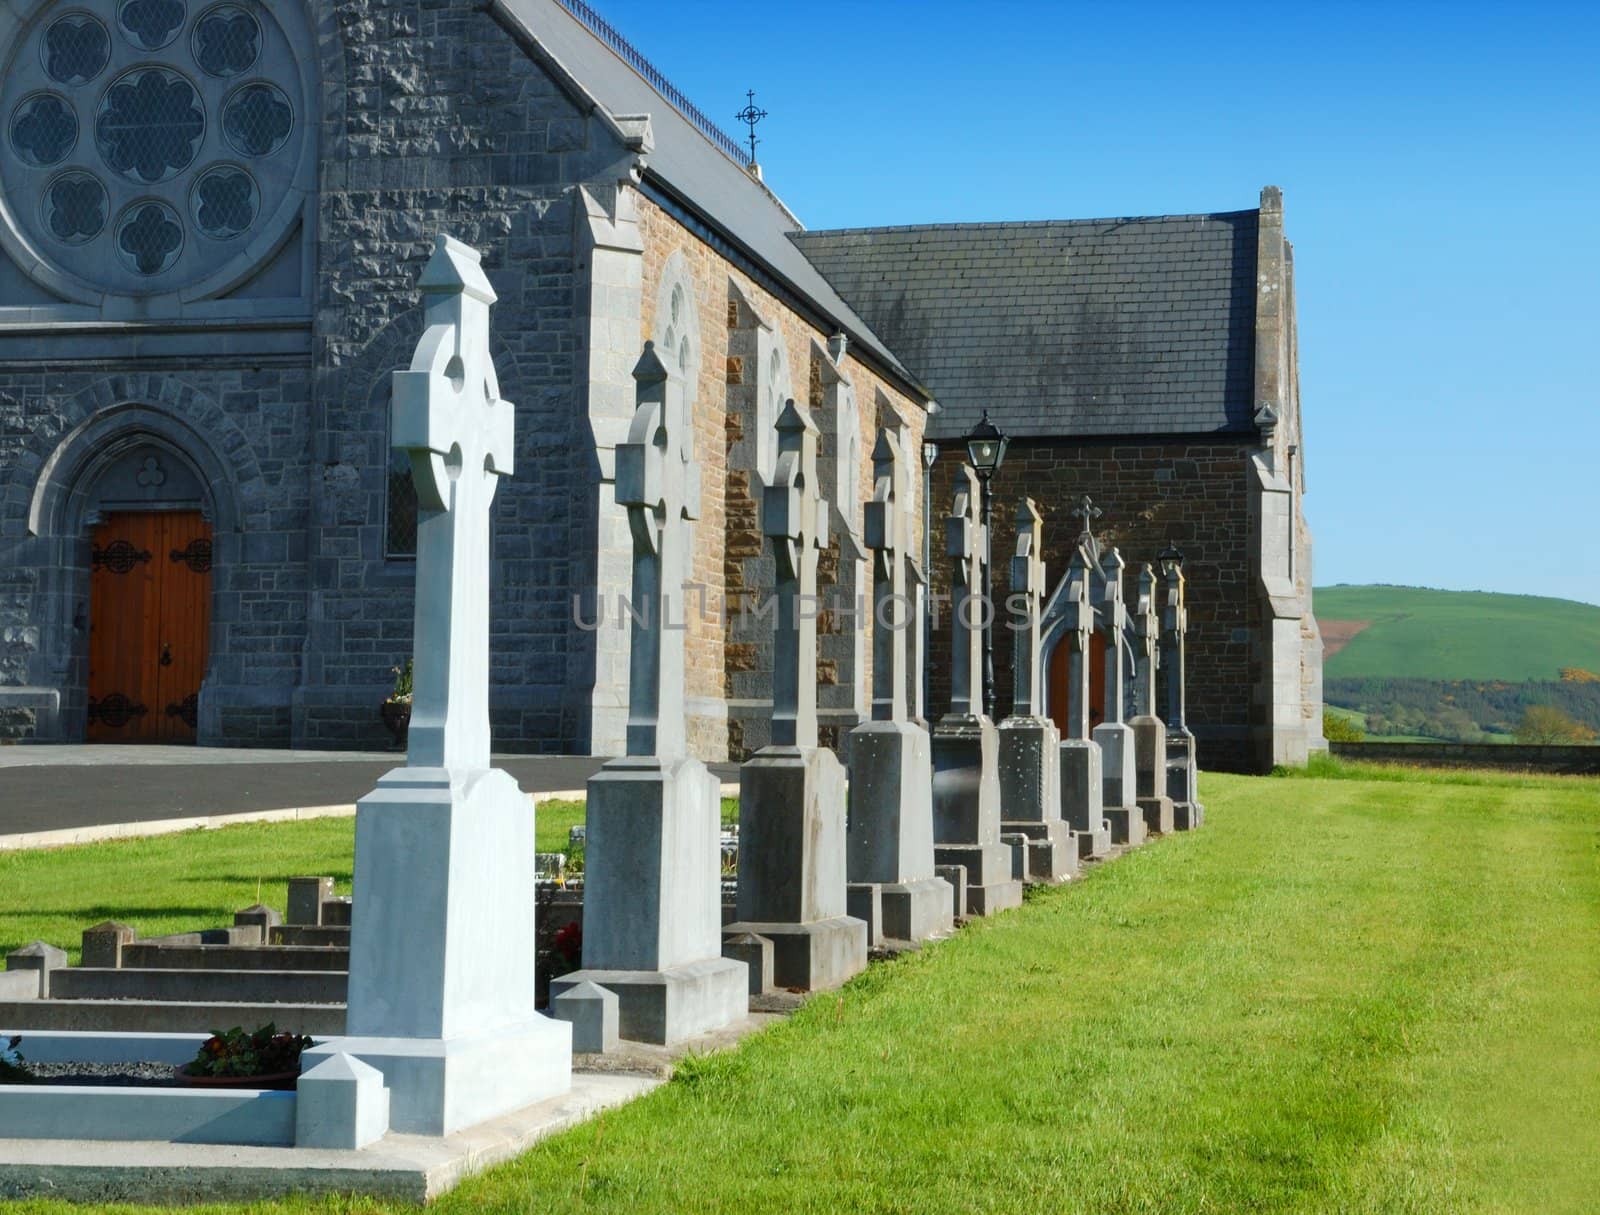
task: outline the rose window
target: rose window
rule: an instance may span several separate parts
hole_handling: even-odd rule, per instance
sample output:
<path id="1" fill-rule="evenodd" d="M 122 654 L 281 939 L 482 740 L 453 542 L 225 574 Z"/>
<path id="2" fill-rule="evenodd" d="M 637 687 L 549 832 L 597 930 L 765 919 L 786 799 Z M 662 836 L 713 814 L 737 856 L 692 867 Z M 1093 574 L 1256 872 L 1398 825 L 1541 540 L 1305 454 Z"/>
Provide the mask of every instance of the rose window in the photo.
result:
<path id="1" fill-rule="evenodd" d="M 169 293 L 197 299 L 241 281 L 254 263 L 273 253 L 300 220 L 314 173 L 312 134 L 306 119 L 315 93 L 305 69 L 313 45 L 299 5 L 231 0 L 8 0 L 22 15 L 0 78 L 0 192 L 0 238 L 31 276 L 67 298 L 93 302 L 111 294 L 155 295 Z"/>

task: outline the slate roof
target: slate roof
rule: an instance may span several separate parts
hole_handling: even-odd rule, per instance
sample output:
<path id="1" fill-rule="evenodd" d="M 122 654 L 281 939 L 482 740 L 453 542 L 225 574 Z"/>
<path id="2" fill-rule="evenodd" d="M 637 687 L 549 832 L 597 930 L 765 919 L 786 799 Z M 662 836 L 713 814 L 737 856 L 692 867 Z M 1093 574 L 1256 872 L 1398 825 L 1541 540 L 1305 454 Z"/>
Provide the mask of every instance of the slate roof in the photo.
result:
<path id="1" fill-rule="evenodd" d="M 611 115 L 650 114 L 655 148 L 648 156 L 648 178 L 658 179 L 693 208 L 710 226 L 720 231 L 781 280 L 859 348 L 865 348 L 881 366 L 913 388 L 917 382 L 889 349 L 787 237 L 801 228 L 797 220 L 766 187 L 732 159 L 596 33 L 555 0 L 502 0 L 501 6 Z"/>
<path id="2" fill-rule="evenodd" d="M 949 439 L 968 433 L 987 405 L 993 421 L 1016 437 L 1231 433 L 1251 430 L 1258 211 L 1216 214 L 1076 221 L 918 226 L 791 233 L 790 238 L 936 398 L 943 410 L 930 419 L 930 437 Z"/>

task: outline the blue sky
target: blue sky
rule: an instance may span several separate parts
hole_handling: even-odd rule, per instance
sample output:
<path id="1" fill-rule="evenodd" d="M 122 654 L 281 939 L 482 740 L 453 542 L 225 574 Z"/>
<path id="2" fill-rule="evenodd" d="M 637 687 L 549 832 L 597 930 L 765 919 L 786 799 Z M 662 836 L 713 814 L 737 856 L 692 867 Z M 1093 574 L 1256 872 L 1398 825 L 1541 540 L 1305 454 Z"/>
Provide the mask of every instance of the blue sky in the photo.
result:
<path id="1" fill-rule="evenodd" d="M 597 0 L 602 13 L 729 133 L 749 87 L 768 111 L 759 152 L 767 180 L 808 227 L 1089 217 L 1233 210 L 1255 206 L 1262 184 L 1284 187 L 1287 231 L 1296 248 L 1302 391 L 1317 582 L 1382 582 L 1548 595 L 1600 604 L 1600 37 L 1600 5 L 1439 3 L 1205 4 L 867 3 L 821 6 Z"/>

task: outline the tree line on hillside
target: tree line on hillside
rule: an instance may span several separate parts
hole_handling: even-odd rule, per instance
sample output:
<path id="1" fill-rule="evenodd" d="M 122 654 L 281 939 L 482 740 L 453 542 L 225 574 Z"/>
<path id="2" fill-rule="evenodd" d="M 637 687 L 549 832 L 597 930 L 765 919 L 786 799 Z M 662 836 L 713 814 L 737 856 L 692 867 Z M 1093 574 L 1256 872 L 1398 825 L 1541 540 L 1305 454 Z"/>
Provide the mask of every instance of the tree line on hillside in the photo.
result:
<path id="1" fill-rule="evenodd" d="M 1570 740 L 1583 742 L 1585 733 L 1600 731 L 1600 682 L 1581 680 L 1510 682 L 1488 681 L 1444 681 L 1407 678 L 1326 678 L 1323 699 L 1330 705 L 1362 713 L 1366 719 L 1365 733 L 1369 737 L 1412 735 L 1462 742 L 1493 740 L 1493 736 L 1514 736 L 1559 725 L 1559 719 L 1542 712 L 1529 716 L 1530 709 L 1550 710 L 1580 727 Z M 1552 737 L 1528 741 L 1559 741 Z"/>

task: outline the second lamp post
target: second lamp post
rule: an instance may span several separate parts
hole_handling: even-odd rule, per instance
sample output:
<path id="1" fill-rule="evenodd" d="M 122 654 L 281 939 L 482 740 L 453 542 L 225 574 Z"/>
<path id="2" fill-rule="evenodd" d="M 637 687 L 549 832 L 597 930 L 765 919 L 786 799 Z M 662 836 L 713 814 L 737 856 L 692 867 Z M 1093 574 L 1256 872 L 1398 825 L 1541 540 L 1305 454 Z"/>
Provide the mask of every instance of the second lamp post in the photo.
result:
<path id="1" fill-rule="evenodd" d="M 982 522 L 984 543 L 982 581 L 983 603 L 987 611 L 984 627 L 984 659 L 983 682 L 984 710 L 992 715 L 995 710 L 996 693 L 994 663 L 994 623 L 995 613 L 992 595 L 992 479 L 1002 465 L 1009 438 L 991 422 L 986 408 L 981 420 L 967 437 L 966 444 L 970 463 L 980 483 Z"/>

